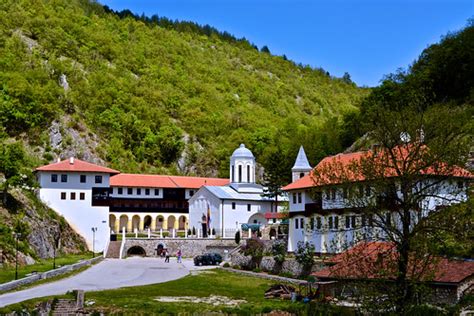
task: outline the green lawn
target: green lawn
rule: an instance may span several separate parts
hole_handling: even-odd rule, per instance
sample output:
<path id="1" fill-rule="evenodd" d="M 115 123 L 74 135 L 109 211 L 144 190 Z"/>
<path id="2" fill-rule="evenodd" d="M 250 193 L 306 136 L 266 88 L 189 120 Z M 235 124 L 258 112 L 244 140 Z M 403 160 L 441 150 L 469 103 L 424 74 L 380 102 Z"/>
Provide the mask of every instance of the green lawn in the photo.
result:
<path id="1" fill-rule="evenodd" d="M 47 260 L 42 260 L 32 265 L 18 267 L 18 277 L 19 279 L 24 277 L 28 274 L 34 271 L 40 272 L 44 272 L 53 269 L 53 259 L 45 259 Z M 82 259 L 88 259 L 92 257 L 91 253 L 84 253 L 86 254 L 74 255 L 69 255 L 56 258 L 56 267 L 72 264 L 77 262 Z M 6 267 L 0 269 L 0 283 L 3 283 L 11 281 L 15 279 L 15 265 Z"/>
<path id="2" fill-rule="evenodd" d="M 256 314 L 273 310 L 283 310 L 302 315 L 307 314 L 309 308 L 307 304 L 276 300 L 264 300 L 264 292 L 273 282 L 268 280 L 245 276 L 222 270 L 213 270 L 194 275 L 190 275 L 178 280 L 152 285 L 86 293 L 86 301 L 95 301 L 94 305 L 87 308 L 91 312 L 103 312 L 107 314 L 184 314 L 199 314 L 217 312 L 243 315 Z M 247 302 L 235 307 L 215 306 L 206 304 L 184 303 L 168 303 L 158 302 L 153 299 L 159 296 L 190 296 L 207 297 L 211 294 L 225 296 L 234 299 L 246 300 Z M 30 309 L 41 300 L 31 300 L 0 310 L 0 314 L 10 312 L 14 310 Z M 340 311 L 331 310 L 336 314 L 340 314 Z M 324 314 L 328 314 L 326 309 Z"/>

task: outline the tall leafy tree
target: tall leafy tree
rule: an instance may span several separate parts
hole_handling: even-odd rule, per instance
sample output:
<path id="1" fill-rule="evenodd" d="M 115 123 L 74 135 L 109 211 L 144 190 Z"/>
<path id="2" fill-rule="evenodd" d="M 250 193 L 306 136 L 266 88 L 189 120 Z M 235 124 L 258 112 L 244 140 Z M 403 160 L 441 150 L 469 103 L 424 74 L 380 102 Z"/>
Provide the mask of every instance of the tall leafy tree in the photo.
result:
<path id="1" fill-rule="evenodd" d="M 24 150 L 22 144 L 18 142 L 8 143 L 3 141 L 0 148 L 0 173 L 4 175 L 3 188 L 3 200 L 2 198 L 3 205 L 6 205 L 8 190 L 11 186 L 28 183 L 30 171 L 27 165 L 27 158 Z"/>

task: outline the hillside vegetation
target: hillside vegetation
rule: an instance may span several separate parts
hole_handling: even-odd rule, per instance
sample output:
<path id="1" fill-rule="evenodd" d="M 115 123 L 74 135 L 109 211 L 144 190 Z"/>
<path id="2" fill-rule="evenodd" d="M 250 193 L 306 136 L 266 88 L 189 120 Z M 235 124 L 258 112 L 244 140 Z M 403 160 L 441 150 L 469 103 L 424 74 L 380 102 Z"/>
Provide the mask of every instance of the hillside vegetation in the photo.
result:
<path id="1" fill-rule="evenodd" d="M 271 152 L 278 148 L 292 164 L 300 144 L 305 146 L 313 164 L 323 156 L 342 150 L 334 128 L 343 114 L 355 111 L 357 103 L 368 93 L 347 80 L 333 78 L 323 70 L 298 65 L 281 57 L 258 51 L 247 40 L 234 40 L 228 35 L 177 23 L 175 29 L 145 22 L 126 14 L 116 14 L 96 3 L 83 0 L 23 0 L 19 1 L 7 0 L 0 3 L 0 117 L 5 137 L 23 138 L 46 163 L 72 149 L 79 158 L 90 153 L 102 159 L 110 166 L 125 172 L 153 172 L 227 176 L 228 157 L 241 142 L 246 143 L 264 166 L 271 158 Z M 57 122 L 63 132 L 60 147 L 52 144 L 50 127 Z M 98 136 L 94 143 L 77 146 L 78 139 L 88 139 Z M 161 25 L 174 25 L 169 20 L 161 20 Z"/>

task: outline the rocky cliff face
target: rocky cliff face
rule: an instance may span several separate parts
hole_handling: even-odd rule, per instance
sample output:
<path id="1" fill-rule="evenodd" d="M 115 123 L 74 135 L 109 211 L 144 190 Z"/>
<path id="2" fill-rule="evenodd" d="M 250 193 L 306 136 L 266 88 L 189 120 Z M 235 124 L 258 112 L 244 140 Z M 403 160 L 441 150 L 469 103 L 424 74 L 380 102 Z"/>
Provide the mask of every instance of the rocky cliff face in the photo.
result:
<path id="1" fill-rule="evenodd" d="M 0 206 L 0 259 L 2 263 L 8 264 L 14 262 L 15 242 L 14 233 L 19 231 L 22 235 L 19 239 L 19 262 L 22 264 L 31 264 L 37 259 L 53 258 L 55 239 L 57 242 L 57 253 L 68 254 L 80 253 L 86 250 L 86 245 L 84 239 L 74 231 L 63 218 L 47 207 L 38 200 L 33 192 L 16 189 L 9 192 L 8 202 L 6 206 Z"/>

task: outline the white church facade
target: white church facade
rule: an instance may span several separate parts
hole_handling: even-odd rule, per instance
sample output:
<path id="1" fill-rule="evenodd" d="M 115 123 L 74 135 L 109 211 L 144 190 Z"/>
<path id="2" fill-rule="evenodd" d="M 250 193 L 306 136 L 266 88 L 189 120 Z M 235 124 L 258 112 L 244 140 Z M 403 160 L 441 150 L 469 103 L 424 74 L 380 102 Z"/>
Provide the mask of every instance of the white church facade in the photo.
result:
<path id="1" fill-rule="evenodd" d="M 242 144 L 233 153 L 230 159 L 229 173 L 231 181 L 229 185 L 219 186 L 214 186 L 204 185 L 189 201 L 189 209 L 190 227 L 204 231 L 214 231 L 216 235 L 225 238 L 229 238 L 234 237 L 235 232 L 242 229 L 242 225 L 254 225 L 262 228 L 266 225 L 280 222 L 280 219 L 276 215 L 282 208 L 283 203 L 275 206 L 275 200 L 264 195 L 264 188 L 255 182 L 255 177 L 256 163 L 255 158 L 251 151 Z M 278 200 L 282 202 L 286 201 L 285 197 L 280 196 Z"/>

